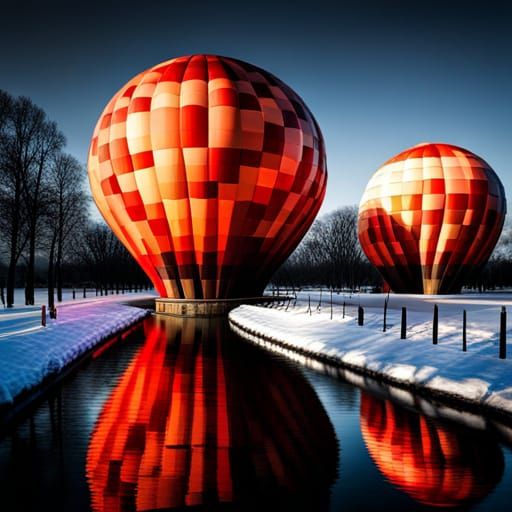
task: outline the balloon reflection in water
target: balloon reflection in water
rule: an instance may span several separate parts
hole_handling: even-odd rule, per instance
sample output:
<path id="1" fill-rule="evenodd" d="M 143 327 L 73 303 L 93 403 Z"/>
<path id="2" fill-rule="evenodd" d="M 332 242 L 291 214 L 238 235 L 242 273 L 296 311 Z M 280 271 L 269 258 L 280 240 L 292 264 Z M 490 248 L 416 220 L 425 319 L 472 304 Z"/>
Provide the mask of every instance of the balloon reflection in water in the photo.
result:
<path id="1" fill-rule="evenodd" d="M 456 507 L 471 504 L 483 498 L 490 493 L 502 477 L 504 464 L 502 450 L 495 441 L 483 432 L 471 431 L 465 428 L 435 423 L 416 413 L 405 410 L 389 401 L 382 400 L 362 391 L 361 396 L 361 432 L 369 454 L 379 469 L 388 480 L 416 500 L 426 505 L 444 507 Z"/>
<path id="2" fill-rule="evenodd" d="M 330 485 L 336 476 L 338 451 L 334 430 L 316 394 L 298 370 L 274 360 L 266 353 L 232 337 L 225 323 L 194 319 L 157 318 L 147 324 L 146 342 L 128 368 L 106 403 L 93 432 L 87 455 L 87 473 L 94 511 L 173 509 L 192 506 L 234 505 L 276 502 L 303 504 L 309 500 L 317 508 L 327 507 Z"/>

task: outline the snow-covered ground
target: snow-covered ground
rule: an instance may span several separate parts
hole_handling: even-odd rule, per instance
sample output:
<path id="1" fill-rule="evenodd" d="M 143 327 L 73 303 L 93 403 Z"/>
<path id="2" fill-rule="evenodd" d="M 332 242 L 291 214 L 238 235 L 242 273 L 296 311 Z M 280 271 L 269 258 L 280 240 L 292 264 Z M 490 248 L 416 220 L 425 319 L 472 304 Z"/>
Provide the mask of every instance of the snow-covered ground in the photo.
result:
<path id="1" fill-rule="evenodd" d="M 384 377 L 393 382 L 414 387 L 421 387 L 456 398 L 512 413 L 512 344 L 508 344 L 508 360 L 498 359 L 498 337 L 501 306 L 506 306 L 512 315 L 512 293 L 476 294 L 445 296 L 391 295 L 389 299 L 386 332 L 382 332 L 385 294 L 333 295 L 333 320 L 330 319 L 330 295 L 323 292 L 322 305 L 318 310 L 319 292 L 300 292 L 296 306 L 290 305 L 287 310 L 254 306 L 241 306 L 230 313 L 230 322 L 245 337 L 262 336 L 290 348 L 299 349 L 312 356 L 328 356 L 350 367 Z M 365 312 L 365 324 L 360 328 L 354 315 L 355 307 L 347 307 L 348 314 L 343 320 L 341 310 L 343 301 L 354 306 L 363 305 Z M 439 307 L 439 328 L 438 345 L 432 345 L 432 320 L 434 303 Z M 407 306 L 407 340 L 400 339 L 400 319 L 402 306 Z M 467 311 L 467 352 L 462 352 L 462 312 Z M 312 315 L 307 312 L 308 294 L 311 299 Z M 507 338 L 512 336 L 509 330 Z"/>
<path id="2" fill-rule="evenodd" d="M 0 404 L 11 403 L 21 393 L 41 383 L 48 375 L 58 372 L 104 339 L 127 327 L 148 314 L 147 310 L 121 304 L 127 300 L 149 298 L 155 296 L 146 292 L 142 293 L 121 294 L 95 298 L 91 292 L 90 298 L 72 300 L 71 293 L 64 295 L 65 301 L 57 306 L 58 311 L 57 320 L 51 320 L 47 317 L 47 327 L 41 327 L 41 306 L 23 306 L 0 310 Z"/>

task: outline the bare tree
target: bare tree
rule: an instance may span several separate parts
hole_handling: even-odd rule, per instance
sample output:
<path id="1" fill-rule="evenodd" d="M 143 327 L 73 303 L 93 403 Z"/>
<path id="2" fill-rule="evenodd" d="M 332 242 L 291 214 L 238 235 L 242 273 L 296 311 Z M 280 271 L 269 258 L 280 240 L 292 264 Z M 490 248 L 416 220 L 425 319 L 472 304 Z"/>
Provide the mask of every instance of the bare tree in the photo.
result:
<path id="1" fill-rule="evenodd" d="M 360 246 L 357 233 L 358 209 L 354 206 L 349 206 L 337 210 L 315 221 L 307 235 L 285 264 L 274 277 L 273 281 L 280 281 L 284 284 L 283 280 L 296 285 L 303 284 L 324 285 L 334 288 L 347 287 L 353 289 L 363 284 L 376 285 L 379 281 L 377 274 L 367 260 Z"/>
<path id="2" fill-rule="evenodd" d="M 46 221 L 48 236 L 48 307 L 54 307 L 54 286 L 56 281 L 58 302 L 62 301 L 62 290 L 63 286 L 62 271 L 63 258 L 66 253 L 74 253 L 69 246 L 72 241 L 77 238 L 87 221 L 87 195 L 85 194 L 83 181 L 84 171 L 82 166 L 75 158 L 70 155 L 59 153 L 52 158 L 48 179 L 48 191 L 51 201 L 46 210 Z"/>
<path id="3" fill-rule="evenodd" d="M 51 196 L 47 187 L 47 182 L 52 159 L 56 156 L 64 145 L 65 141 L 63 134 L 58 130 L 56 123 L 48 121 L 43 111 L 41 124 L 35 136 L 36 156 L 32 166 L 23 167 L 23 195 L 28 222 L 28 255 L 25 290 L 25 304 L 30 305 L 34 304 L 34 275 L 36 243 L 39 232 L 38 225 L 45 209 L 50 207 L 55 198 Z M 36 112 L 42 112 L 39 108 L 30 103 L 27 108 L 31 108 Z"/>
<path id="4" fill-rule="evenodd" d="M 93 278 L 98 289 L 107 290 L 130 284 L 137 283 L 147 283 L 147 278 L 132 257 L 110 229 L 104 223 L 91 223 L 85 231 L 82 241 L 80 253 L 82 261 L 93 273 Z"/>
<path id="5" fill-rule="evenodd" d="M 0 166 L 1 170 L 0 183 L 3 210 L 2 214 L 3 230 L 6 236 L 6 242 L 8 254 L 7 287 L 7 306 L 11 308 L 14 303 L 14 292 L 16 267 L 28 239 L 27 218 L 23 209 L 23 193 L 24 177 L 35 164 L 38 153 L 37 137 L 44 118 L 44 113 L 39 109 L 35 108 L 31 101 L 25 98 L 19 98 L 11 100 L 11 106 L 4 122 L 0 151 Z"/>

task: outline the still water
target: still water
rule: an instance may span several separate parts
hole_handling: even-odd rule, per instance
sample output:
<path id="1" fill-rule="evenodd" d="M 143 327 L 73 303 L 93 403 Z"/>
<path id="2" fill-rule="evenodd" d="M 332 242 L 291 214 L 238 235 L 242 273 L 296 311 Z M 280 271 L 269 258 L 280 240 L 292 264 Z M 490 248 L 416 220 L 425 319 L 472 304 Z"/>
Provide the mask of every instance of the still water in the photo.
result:
<path id="1" fill-rule="evenodd" d="M 495 431 L 476 430 L 451 422 L 431 419 L 347 383 L 306 368 L 238 338 L 224 321 L 151 317 L 116 343 L 97 352 L 91 361 L 63 383 L 58 390 L 0 440 L 0 511 L 92 511 L 222 510 L 370 510 L 429 510 L 433 509 L 510 510 L 512 474 L 511 450 Z"/>

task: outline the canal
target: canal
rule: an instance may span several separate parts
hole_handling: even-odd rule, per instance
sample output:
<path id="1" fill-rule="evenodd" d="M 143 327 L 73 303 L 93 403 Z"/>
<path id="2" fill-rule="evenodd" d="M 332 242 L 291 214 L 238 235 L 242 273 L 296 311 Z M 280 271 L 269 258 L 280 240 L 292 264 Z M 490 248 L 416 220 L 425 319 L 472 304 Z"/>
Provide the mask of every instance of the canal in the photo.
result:
<path id="1" fill-rule="evenodd" d="M 85 365 L 72 375 L 0 439 L 0 473 L 1 511 L 143 511 L 196 509 L 201 510 L 350 510 L 429 510 L 434 509 L 509 510 L 512 469 L 511 449 L 496 430 L 473 429 L 455 422 L 434 420 L 373 393 L 305 367 L 245 341 L 231 332 L 225 320 L 212 321 L 152 316 L 128 332 L 121 340 L 99 349 Z"/>

